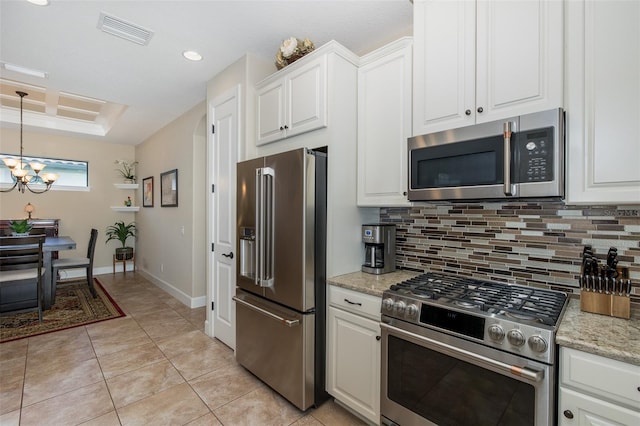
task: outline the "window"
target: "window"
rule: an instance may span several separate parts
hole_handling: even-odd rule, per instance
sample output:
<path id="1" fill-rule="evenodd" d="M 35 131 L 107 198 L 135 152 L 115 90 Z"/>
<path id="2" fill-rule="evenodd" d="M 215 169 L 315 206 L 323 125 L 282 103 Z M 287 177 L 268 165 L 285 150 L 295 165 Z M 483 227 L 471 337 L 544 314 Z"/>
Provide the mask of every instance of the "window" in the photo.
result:
<path id="1" fill-rule="evenodd" d="M 40 173 L 54 173 L 58 175 L 58 178 L 51 188 L 54 189 L 77 190 L 88 190 L 88 162 L 37 157 L 31 157 L 23 156 L 23 163 L 29 164 L 29 162 L 36 161 L 46 165 L 45 169 Z M 6 154 L 0 154 L 0 184 L 3 188 L 14 183 L 10 171 L 2 160 L 5 158 L 11 158 L 19 160 L 19 156 Z"/>

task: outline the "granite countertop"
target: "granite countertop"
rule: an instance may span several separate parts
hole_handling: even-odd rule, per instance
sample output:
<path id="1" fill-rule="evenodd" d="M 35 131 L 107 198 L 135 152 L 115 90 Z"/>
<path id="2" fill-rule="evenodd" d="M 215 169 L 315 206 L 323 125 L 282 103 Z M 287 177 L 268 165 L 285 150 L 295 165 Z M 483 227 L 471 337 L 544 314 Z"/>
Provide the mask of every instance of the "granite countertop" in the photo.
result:
<path id="1" fill-rule="evenodd" d="M 360 271 L 337 276 L 328 278 L 328 284 L 353 290 L 379 297 L 382 297 L 383 291 L 388 289 L 392 285 L 420 275 L 420 273 L 410 271 L 399 270 L 380 275 L 365 273 Z"/>
<path id="2" fill-rule="evenodd" d="M 623 319 L 580 311 L 580 299 L 571 299 L 567 307 L 557 332 L 556 341 L 560 346 L 571 348 L 631 364 L 640 366 L 640 319 Z"/>

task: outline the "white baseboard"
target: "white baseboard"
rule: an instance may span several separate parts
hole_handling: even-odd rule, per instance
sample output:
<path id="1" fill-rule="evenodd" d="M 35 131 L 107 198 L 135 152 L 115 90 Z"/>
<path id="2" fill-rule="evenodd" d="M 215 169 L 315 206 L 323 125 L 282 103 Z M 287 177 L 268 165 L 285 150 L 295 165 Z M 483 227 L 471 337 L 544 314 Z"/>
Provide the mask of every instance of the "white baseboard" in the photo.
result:
<path id="1" fill-rule="evenodd" d="M 144 270 L 139 269 L 135 272 L 141 274 L 145 278 L 177 299 L 185 305 L 191 308 L 196 308 L 205 306 L 206 302 L 206 296 L 192 297 L 165 281 L 151 274 Z"/>

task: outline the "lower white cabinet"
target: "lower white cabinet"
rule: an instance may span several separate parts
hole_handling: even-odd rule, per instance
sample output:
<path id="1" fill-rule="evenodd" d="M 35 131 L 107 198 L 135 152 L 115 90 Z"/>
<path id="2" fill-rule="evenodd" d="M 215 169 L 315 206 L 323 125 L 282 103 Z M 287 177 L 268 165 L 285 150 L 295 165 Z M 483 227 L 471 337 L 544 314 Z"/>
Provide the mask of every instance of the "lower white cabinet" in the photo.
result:
<path id="1" fill-rule="evenodd" d="M 329 286 L 327 361 L 327 390 L 335 399 L 373 424 L 380 424 L 380 328 L 379 324 L 380 298 L 340 288 Z M 377 315 L 377 321 L 371 318 Z"/>
<path id="2" fill-rule="evenodd" d="M 560 376 L 558 411 L 558 422 L 559 426 L 616 425 L 624 425 L 635 426 L 640 424 L 640 366 L 633 365 L 572 349 L 561 347 Z"/>

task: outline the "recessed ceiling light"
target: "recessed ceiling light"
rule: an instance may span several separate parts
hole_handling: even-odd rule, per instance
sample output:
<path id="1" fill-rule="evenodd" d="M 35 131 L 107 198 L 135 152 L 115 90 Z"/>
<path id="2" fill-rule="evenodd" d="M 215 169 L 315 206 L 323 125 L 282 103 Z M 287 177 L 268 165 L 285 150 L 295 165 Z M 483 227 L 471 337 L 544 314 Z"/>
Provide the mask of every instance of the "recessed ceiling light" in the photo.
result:
<path id="1" fill-rule="evenodd" d="M 25 67 L 17 65 L 7 63 L 3 63 L 2 65 L 4 69 L 20 73 L 31 76 L 42 78 L 47 78 L 47 73 L 43 71 L 32 69 Z"/>
<path id="2" fill-rule="evenodd" d="M 50 3 L 49 2 L 48 0 L 26 0 L 29 2 L 36 5 L 42 6 L 46 6 Z"/>
<path id="3" fill-rule="evenodd" d="M 187 59 L 193 61 L 199 61 L 203 59 L 202 55 L 195 51 L 192 51 L 188 50 L 183 52 L 183 56 Z"/>

